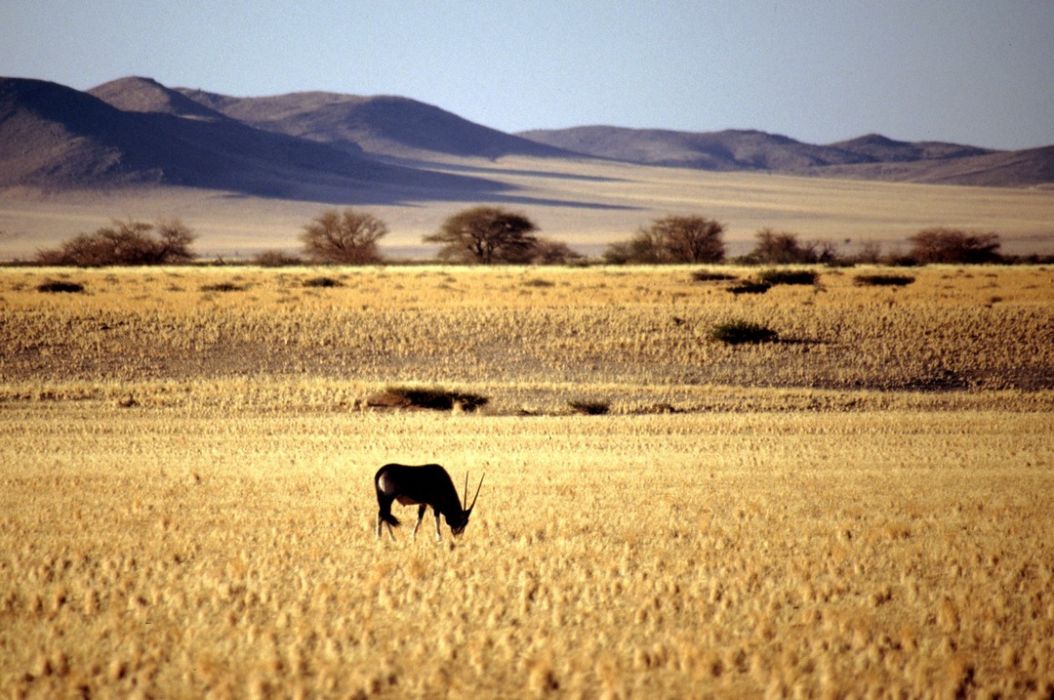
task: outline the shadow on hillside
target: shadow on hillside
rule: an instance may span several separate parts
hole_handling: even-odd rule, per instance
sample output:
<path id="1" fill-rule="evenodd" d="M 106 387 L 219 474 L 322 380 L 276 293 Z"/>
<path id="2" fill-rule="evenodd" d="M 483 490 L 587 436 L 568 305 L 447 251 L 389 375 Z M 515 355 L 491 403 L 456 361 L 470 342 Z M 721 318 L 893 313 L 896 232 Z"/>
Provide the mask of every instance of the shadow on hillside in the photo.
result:
<path id="1" fill-rule="evenodd" d="M 232 179 L 206 185 L 227 191 L 226 197 L 232 198 L 253 196 L 270 199 L 305 201 L 335 205 L 356 206 L 380 205 L 413 207 L 435 202 L 461 202 L 475 204 L 563 207 L 577 209 L 632 211 L 639 207 L 573 199 L 538 198 L 527 195 L 517 186 L 483 178 L 413 169 L 397 166 L 387 166 L 399 170 L 398 176 L 367 180 L 334 176 L 328 173 L 304 173 L 303 177 L 294 179 L 284 172 L 281 177 Z M 179 183 L 194 187 L 201 184 Z"/>
<path id="2" fill-rule="evenodd" d="M 482 165 L 463 164 L 392 157 L 384 157 L 374 155 L 370 156 L 380 161 L 410 168 L 441 172 L 448 171 L 453 172 L 499 176 L 503 175 L 602 183 L 629 182 L 627 178 L 618 178 L 606 176 L 577 174 L 564 172 L 510 168 L 497 166 L 489 167 Z"/>

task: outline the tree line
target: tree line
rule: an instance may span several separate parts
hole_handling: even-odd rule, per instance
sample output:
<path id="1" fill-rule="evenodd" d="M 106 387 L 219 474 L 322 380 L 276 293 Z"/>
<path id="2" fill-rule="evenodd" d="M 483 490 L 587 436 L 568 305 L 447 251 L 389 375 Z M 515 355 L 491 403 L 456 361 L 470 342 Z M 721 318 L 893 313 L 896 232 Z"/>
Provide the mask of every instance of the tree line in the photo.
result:
<path id="1" fill-rule="evenodd" d="M 600 261 L 607 264 L 657 264 L 738 262 L 743 264 L 842 263 L 876 263 L 899 264 L 1016 262 L 999 254 L 1000 238 L 995 233 L 975 233 L 949 228 L 928 228 L 908 238 L 911 248 L 904 254 L 883 254 L 877 243 L 866 244 L 853 256 L 840 255 L 834 243 L 801 241 L 795 233 L 765 229 L 756 232 L 754 248 L 746 255 L 728 260 L 724 240 L 725 225 L 703 216 L 666 216 L 638 229 L 630 238 L 608 245 Z M 539 227 L 524 214 L 498 207 L 478 206 L 460 211 L 447 218 L 437 232 L 423 236 L 423 242 L 438 245 L 438 260 L 462 264 L 580 264 L 588 261 L 567 244 L 537 235 Z M 82 233 L 54 248 L 39 251 L 34 261 L 40 264 L 81 266 L 175 264 L 190 262 L 196 258 L 190 246 L 197 236 L 179 220 L 160 221 L 155 224 L 131 220 L 117 221 L 92 233 Z M 390 232 L 385 222 L 370 213 L 349 208 L 326 210 L 303 227 L 299 237 L 303 257 L 280 251 L 266 251 L 253 258 L 254 263 L 272 266 L 303 263 L 363 265 L 384 262 L 378 242 Z"/>

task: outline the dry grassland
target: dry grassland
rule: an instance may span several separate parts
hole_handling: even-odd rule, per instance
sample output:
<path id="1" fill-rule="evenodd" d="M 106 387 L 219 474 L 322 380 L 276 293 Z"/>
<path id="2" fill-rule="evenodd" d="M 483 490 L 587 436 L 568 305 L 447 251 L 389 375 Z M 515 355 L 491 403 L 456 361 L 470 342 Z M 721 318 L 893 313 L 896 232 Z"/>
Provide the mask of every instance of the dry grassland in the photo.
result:
<path id="1" fill-rule="evenodd" d="M 907 271 L 916 281 L 900 289 L 856 286 L 852 278 L 872 269 L 820 270 L 821 288 L 776 287 L 763 296 L 733 296 L 721 282 L 694 282 L 694 268 L 494 269 L 410 267 L 359 269 L 0 270 L 0 693 L 17 696 L 269 697 L 564 696 L 600 697 L 811 696 L 1050 696 L 1054 685 L 1054 273 L 1048 268 L 933 267 Z M 436 546 L 430 536 L 375 542 L 372 473 L 386 461 L 444 463 L 459 484 L 467 471 L 488 476 L 465 537 Z M 456 387 L 492 397 L 479 414 L 372 410 L 366 397 L 396 381 Z M 712 324 L 736 317 L 778 329 L 782 342 L 732 348 L 708 338 Z M 570 416 L 569 400 L 609 401 L 612 416 Z M 84 284 L 84 293 L 42 293 L 37 285 L 59 279 Z M 343 283 L 338 287 L 303 286 L 322 275 Z"/>

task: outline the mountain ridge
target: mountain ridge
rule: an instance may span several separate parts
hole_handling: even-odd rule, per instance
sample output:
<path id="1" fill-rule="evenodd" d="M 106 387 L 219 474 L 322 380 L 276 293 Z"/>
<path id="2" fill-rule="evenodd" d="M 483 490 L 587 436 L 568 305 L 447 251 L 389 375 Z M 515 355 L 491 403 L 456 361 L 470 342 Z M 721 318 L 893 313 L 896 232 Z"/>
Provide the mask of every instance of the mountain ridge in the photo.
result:
<path id="1" fill-rule="evenodd" d="M 262 97 L 237 97 L 190 88 L 170 88 L 148 77 L 128 76 L 82 91 L 46 81 L 0 77 L 0 186 L 105 187 L 147 183 L 247 192 L 275 197 L 312 198 L 328 201 L 479 200 L 510 189 L 499 181 L 453 173 L 461 164 L 517 156 L 566 159 L 597 158 L 638 164 L 718 171 L 750 171 L 828 177 L 994 186 L 1032 186 L 1054 183 L 1054 146 L 1016 151 L 998 151 L 939 141 L 905 142 L 874 133 L 829 144 L 808 144 L 784 135 L 749 129 L 695 132 L 596 125 L 508 134 L 468 120 L 433 105 L 394 95 L 363 96 L 319 91 L 298 92 Z M 501 164 L 468 171 L 501 172 Z"/>

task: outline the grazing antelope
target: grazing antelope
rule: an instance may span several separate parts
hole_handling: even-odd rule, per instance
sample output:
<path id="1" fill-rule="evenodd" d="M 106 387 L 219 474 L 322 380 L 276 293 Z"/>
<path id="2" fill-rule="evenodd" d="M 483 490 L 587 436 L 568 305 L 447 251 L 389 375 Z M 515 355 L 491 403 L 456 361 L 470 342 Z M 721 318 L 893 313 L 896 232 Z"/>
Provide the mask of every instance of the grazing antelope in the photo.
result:
<path id="1" fill-rule="evenodd" d="M 399 526 L 399 521 L 391 512 L 392 501 L 397 501 L 403 505 L 418 505 L 418 520 L 413 532 L 415 538 L 427 508 L 431 506 L 435 519 L 437 541 L 441 541 L 440 524 L 440 515 L 443 515 L 454 536 L 459 536 L 466 527 L 483 482 L 481 478 L 471 505 L 464 507 L 467 503 L 468 475 L 465 482 L 464 501 L 459 499 L 452 481 L 446 470 L 438 464 L 411 466 L 396 464 L 386 464 L 375 474 L 375 486 L 379 509 L 376 533 L 380 539 L 382 523 L 387 524 L 389 536 L 394 540 L 393 526 Z"/>

